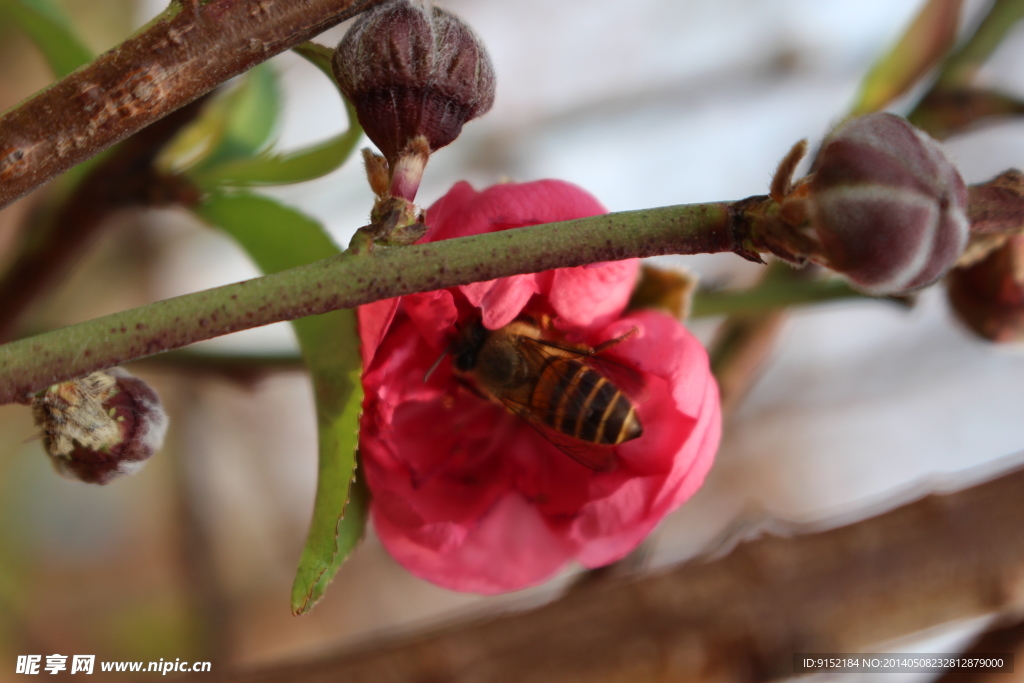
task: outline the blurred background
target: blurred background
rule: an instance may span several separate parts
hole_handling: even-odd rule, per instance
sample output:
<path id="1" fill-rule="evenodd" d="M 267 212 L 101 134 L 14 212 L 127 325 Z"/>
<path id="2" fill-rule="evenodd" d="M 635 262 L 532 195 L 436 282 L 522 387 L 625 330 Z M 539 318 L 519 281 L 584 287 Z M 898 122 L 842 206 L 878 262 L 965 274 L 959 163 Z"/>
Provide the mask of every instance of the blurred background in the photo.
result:
<path id="1" fill-rule="evenodd" d="M 102 660 L 211 659 L 215 671 L 236 665 L 296 659 L 444 620 L 537 604 L 557 594 L 579 569 L 536 589 L 495 599 L 452 593 L 415 579 L 390 559 L 370 532 L 312 614 L 297 619 L 289 613 L 290 589 L 313 503 L 317 441 L 308 379 L 297 369 L 240 377 L 140 362 L 131 369 L 157 387 L 172 418 L 168 444 L 138 476 L 101 488 L 59 479 L 47 461 L 25 406 L 0 406 L 0 681 L 13 679 L 17 654 L 95 654 Z M 443 4 L 470 22 L 490 49 L 499 79 L 495 107 L 431 160 L 418 198 L 426 206 L 460 179 L 481 187 L 506 179 L 562 178 L 588 189 L 613 211 L 764 194 L 778 159 L 801 137 L 816 142 L 847 112 L 864 71 L 900 34 L 921 4 L 918 0 L 637 0 L 627 3 L 598 0 L 450 0 Z M 1024 421 L 1020 416 L 1024 359 L 1020 347 L 993 345 L 974 336 L 951 316 L 941 286 L 922 293 L 913 309 L 863 299 L 802 308 L 789 315 L 759 381 L 729 421 L 715 467 L 703 489 L 659 528 L 647 545 L 648 568 L 690 558 L 743 526 L 773 519 L 803 522 L 864 518 L 929 491 L 956 489 L 1024 461 Z M 116 215 L 101 240 L 30 321 L 36 329 L 58 326 L 259 274 L 232 242 L 178 210 L 148 210 Z M 284 150 L 315 142 L 346 128 L 345 114 L 330 81 L 300 58 L 288 53 L 271 60 L 285 94 L 285 119 L 276 137 Z M 373 198 L 355 158 L 334 174 L 300 185 L 262 190 L 320 219 L 342 245 L 367 218 Z M 1006 122 L 951 139 L 947 144 L 968 184 L 1024 164 L 1024 122 Z M 155 0 L 65 0 L 61 2 L 93 51 L 108 49 L 166 6 Z M 50 83 L 50 72 L 31 44 L 14 29 L 0 26 L 0 110 Z M 984 81 L 1024 96 L 1024 26 L 1017 26 L 984 70 Z M 281 324 L 209 341 L 203 347 L 239 354 L 281 353 L 296 349 L 289 325 Z M 657 259 L 694 270 L 707 283 L 728 286 L 752 282 L 759 267 L 731 255 Z M 0 265 L 16 239 L 20 222 L 46 197 L 46 187 L 0 213 Z M 981 623 L 970 622 L 924 635 L 932 640 L 898 645 L 903 651 L 951 651 Z M 712 339 L 717 319 L 699 319 L 691 327 L 705 341 Z M 341 26 L 318 39 L 332 46 L 344 32 Z M 986 3 L 967 2 L 969 18 Z"/>

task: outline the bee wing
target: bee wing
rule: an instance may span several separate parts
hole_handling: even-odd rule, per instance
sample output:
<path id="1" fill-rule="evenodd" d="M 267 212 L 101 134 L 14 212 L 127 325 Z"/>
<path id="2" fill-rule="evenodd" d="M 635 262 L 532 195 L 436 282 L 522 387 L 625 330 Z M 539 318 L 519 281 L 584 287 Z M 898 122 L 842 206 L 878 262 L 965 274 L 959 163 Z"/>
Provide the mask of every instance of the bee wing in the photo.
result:
<path id="1" fill-rule="evenodd" d="M 625 334 L 601 345 L 597 350 L 541 339 L 526 338 L 520 343 L 531 344 L 553 350 L 567 358 L 574 358 L 588 364 L 612 382 L 636 403 L 642 402 L 647 397 L 642 376 L 638 370 L 610 356 L 606 351 L 620 341 L 624 340 L 636 333 L 636 327 Z"/>
<path id="2" fill-rule="evenodd" d="M 614 446 L 593 443 L 573 437 L 554 428 L 545 422 L 542 416 L 555 414 L 560 407 L 555 405 L 536 405 L 540 397 L 534 396 L 535 405 L 529 406 L 509 396 L 503 396 L 499 399 L 510 410 L 523 418 L 546 440 L 573 459 L 588 468 L 597 471 L 609 471 L 615 467 L 616 450 Z M 594 355 L 589 349 L 582 349 L 552 342 L 525 337 L 520 340 L 520 350 L 531 359 L 531 364 L 537 368 L 543 368 L 545 363 L 555 364 L 582 361 L 590 365 Z M 571 405 L 562 409 L 575 415 L 579 413 L 580 406 Z M 566 399 L 577 401 L 581 400 L 579 396 L 571 395 Z M 629 369 L 621 366 L 624 371 Z"/>
<path id="3" fill-rule="evenodd" d="M 592 444 L 574 438 L 555 430 L 546 424 L 526 405 L 508 398 L 500 397 L 501 402 L 511 411 L 521 417 L 546 440 L 578 463 L 594 471 L 604 472 L 614 470 L 616 462 L 616 448 L 612 446 Z"/>

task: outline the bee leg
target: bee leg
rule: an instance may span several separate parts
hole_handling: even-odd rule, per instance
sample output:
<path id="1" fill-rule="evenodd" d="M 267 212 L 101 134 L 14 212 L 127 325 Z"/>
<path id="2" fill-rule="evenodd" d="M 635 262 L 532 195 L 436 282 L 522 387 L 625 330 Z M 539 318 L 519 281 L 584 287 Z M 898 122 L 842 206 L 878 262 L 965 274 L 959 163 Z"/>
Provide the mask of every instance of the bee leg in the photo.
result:
<path id="1" fill-rule="evenodd" d="M 623 334 L 615 338 L 603 342 L 592 349 L 593 353 L 600 353 L 622 342 L 638 333 L 638 328 L 634 327 Z"/>
<path id="2" fill-rule="evenodd" d="M 431 375 L 437 368 L 446 356 L 450 353 L 452 346 L 450 343 L 449 346 L 437 359 L 431 366 L 425 374 L 423 378 L 423 382 L 426 383 Z"/>

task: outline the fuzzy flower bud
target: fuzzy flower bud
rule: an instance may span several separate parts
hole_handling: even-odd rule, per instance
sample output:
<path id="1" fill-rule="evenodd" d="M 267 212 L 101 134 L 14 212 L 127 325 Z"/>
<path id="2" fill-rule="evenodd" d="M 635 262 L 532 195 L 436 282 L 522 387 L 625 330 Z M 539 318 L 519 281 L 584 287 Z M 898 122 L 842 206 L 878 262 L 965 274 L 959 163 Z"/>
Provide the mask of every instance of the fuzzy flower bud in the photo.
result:
<path id="1" fill-rule="evenodd" d="M 53 385 L 35 397 L 32 407 L 36 424 L 42 431 L 43 444 L 55 468 L 61 475 L 88 483 L 105 484 L 120 476 L 137 472 L 145 461 L 162 446 L 168 422 L 156 393 L 145 383 L 119 368 L 91 373 L 84 377 Z"/>
<path id="2" fill-rule="evenodd" d="M 493 66 L 480 40 L 462 20 L 445 10 L 409 0 L 390 0 L 367 11 L 352 26 L 337 47 L 333 61 L 334 72 L 342 90 L 355 107 L 362 127 L 392 165 L 409 142 L 420 135 L 425 137 L 431 152 L 447 145 L 458 136 L 464 123 L 488 111 L 494 100 L 495 82 Z"/>
<path id="3" fill-rule="evenodd" d="M 878 295 L 905 293 L 934 283 L 951 268 L 967 244 L 969 225 L 967 214 L 968 192 L 959 172 L 937 142 L 896 115 L 881 113 L 855 118 L 839 126 L 823 143 L 809 187 L 810 217 L 829 265 L 862 291 Z"/>
<path id="4" fill-rule="evenodd" d="M 987 339 L 997 342 L 1018 342 L 1024 340 L 1024 236 L 1018 235 L 1006 240 L 1003 245 L 990 253 L 982 260 L 967 267 L 958 267 L 951 271 L 948 280 L 948 296 L 953 309 L 961 320 L 974 332 Z"/>

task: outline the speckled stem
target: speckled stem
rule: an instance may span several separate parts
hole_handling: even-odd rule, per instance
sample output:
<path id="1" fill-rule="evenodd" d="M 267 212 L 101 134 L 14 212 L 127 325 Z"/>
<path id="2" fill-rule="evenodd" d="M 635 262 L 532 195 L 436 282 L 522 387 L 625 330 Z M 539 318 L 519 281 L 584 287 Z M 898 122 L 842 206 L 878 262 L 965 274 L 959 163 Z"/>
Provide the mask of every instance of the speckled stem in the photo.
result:
<path id="1" fill-rule="evenodd" d="M 103 55 L 0 116 L 0 208 L 56 176 L 195 99 L 234 76 L 275 55 L 309 39 L 383 0 L 179 0 L 146 28 Z"/>
<path id="2" fill-rule="evenodd" d="M 377 248 L 369 254 L 346 254 L 260 278 L 173 298 L 78 324 L 0 346 L 0 403 L 20 402 L 49 385 L 93 371 L 241 330 L 351 307 L 390 297 L 514 275 L 613 260 L 667 254 L 690 254 L 734 251 L 736 215 L 725 202 L 668 207 L 612 214 L 407 247 Z"/>

